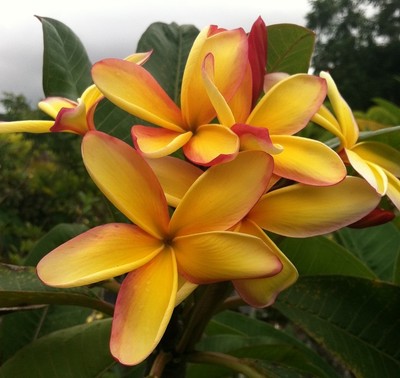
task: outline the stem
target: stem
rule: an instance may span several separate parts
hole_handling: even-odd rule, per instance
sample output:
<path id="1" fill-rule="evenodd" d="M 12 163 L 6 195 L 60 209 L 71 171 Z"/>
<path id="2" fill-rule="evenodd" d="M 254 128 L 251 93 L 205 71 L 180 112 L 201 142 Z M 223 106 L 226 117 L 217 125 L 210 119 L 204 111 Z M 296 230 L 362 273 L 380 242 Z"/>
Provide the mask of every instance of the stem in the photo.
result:
<path id="1" fill-rule="evenodd" d="M 171 360 L 172 358 L 172 354 L 170 353 L 166 353 L 162 351 L 160 351 L 156 357 L 153 363 L 149 374 L 146 378 L 159 378 L 161 377 L 165 367 Z"/>
<path id="2" fill-rule="evenodd" d="M 188 355 L 188 362 L 214 364 L 226 367 L 239 373 L 243 374 L 249 378 L 266 378 L 265 372 L 261 372 L 257 367 L 255 367 L 251 361 L 237 358 L 233 356 L 221 353 L 215 352 L 196 352 Z"/>
<path id="3" fill-rule="evenodd" d="M 107 290 L 112 292 L 114 293 L 118 293 L 121 285 L 114 279 L 108 279 L 110 280 L 102 281 L 100 284 L 100 286 Z"/>

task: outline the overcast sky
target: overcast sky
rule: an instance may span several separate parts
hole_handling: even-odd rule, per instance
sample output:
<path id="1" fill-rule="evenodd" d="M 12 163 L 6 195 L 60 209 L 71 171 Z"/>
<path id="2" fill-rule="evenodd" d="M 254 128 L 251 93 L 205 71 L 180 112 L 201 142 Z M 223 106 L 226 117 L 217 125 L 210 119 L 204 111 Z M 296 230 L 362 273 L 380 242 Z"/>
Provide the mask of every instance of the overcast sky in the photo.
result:
<path id="1" fill-rule="evenodd" d="M 95 1 L 75 0 L 62 1 L 52 0 L 6 0 L 7 8 L 3 3 L 0 19 L 0 96 L 5 92 L 11 92 L 17 94 L 24 94 L 33 107 L 43 96 L 41 81 L 43 44 L 41 23 L 34 15 L 54 18 L 70 27 L 80 39 L 84 45 L 92 62 L 108 57 L 122 58 L 135 51 L 138 39 L 151 23 L 159 21 L 168 23 L 175 22 L 179 24 L 192 24 L 200 29 L 211 23 L 226 28 L 243 27 L 247 32 L 256 18 L 260 15 L 267 24 L 292 23 L 305 26 L 305 15 L 310 8 L 307 0 L 200 0 L 196 1 L 162 0 L 99 0 Z"/>

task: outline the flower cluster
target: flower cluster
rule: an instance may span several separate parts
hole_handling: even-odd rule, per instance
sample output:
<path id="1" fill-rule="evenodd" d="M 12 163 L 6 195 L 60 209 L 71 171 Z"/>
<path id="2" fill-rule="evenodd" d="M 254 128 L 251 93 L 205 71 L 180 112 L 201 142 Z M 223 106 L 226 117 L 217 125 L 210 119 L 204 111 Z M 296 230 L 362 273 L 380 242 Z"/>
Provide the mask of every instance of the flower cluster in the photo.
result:
<path id="1" fill-rule="evenodd" d="M 259 17 L 248 34 L 243 29 L 227 30 L 212 26 L 204 28 L 195 40 L 187 60 L 182 80 L 179 105 L 173 101 L 144 65 L 152 53 L 135 54 L 125 59 L 107 59 L 97 62 L 92 69 L 93 83 L 77 101 L 58 97 L 47 98 L 38 105 L 55 121 L 20 121 L 0 124 L 0 132 L 73 132 L 82 136 L 82 158 L 90 176 L 103 193 L 131 222 L 106 224 L 92 229 L 59 246 L 42 259 L 37 267 L 38 276 L 47 285 L 61 287 L 88 285 L 115 277 L 124 277 L 116 303 L 111 336 L 111 352 L 122 364 L 135 365 L 146 359 L 161 340 L 175 308 L 200 285 L 223 281 L 232 281 L 234 288 L 246 303 L 255 307 L 264 307 L 273 303 L 277 295 L 297 280 L 297 270 L 268 235 L 272 233 L 292 237 L 306 237 L 329 233 L 360 220 L 372 212 L 386 193 L 399 208 L 400 194 L 398 152 L 394 156 L 387 146 L 357 142 L 358 128 L 347 106 L 328 73 L 286 75 L 266 72 L 267 37 L 264 21 Z M 132 126 L 132 145 L 96 129 L 94 118 L 97 106 L 104 98 L 145 122 Z M 341 142 L 338 152 L 319 141 L 296 135 L 312 121 L 332 132 Z M 328 94 L 337 118 L 323 105 Z M 351 164 L 362 177 L 348 175 L 346 164 Z M 176 151 L 182 151 L 184 160 L 173 155 Z"/>

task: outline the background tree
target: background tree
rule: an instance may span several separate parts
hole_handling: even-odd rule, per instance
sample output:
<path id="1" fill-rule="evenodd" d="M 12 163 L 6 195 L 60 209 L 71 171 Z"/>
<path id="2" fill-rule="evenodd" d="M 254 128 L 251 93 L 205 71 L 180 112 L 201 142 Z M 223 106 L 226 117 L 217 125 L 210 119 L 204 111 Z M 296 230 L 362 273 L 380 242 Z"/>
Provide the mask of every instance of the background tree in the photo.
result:
<path id="1" fill-rule="evenodd" d="M 312 65 L 316 73 L 322 70 L 328 70 L 339 85 L 341 92 L 353 108 L 363 110 L 372 105 L 371 97 L 381 97 L 398 104 L 400 103 L 400 0 L 310 0 L 311 10 L 306 16 L 306 26 L 317 33 L 316 47 Z"/>

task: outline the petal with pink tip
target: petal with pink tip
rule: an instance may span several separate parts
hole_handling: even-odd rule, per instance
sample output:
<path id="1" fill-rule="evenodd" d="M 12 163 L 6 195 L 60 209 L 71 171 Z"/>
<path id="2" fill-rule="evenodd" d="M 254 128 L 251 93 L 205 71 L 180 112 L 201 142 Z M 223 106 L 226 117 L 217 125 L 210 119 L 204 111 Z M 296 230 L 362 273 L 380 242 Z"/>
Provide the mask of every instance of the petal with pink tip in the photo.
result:
<path id="1" fill-rule="evenodd" d="M 305 237 L 326 234 L 353 223 L 366 215 L 378 205 L 380 197 L 372 187 L 363 179 L 355 177 L 347 177 L 342 181 L 335 185 L 322 187 L 299 184 L 292 185 L 272 191 L 263 196 L 246 217 L 264 229 L 280 235 L 292 237 Z"/>
<path id="2" fill-rule="evenodd" d="M 194 165 L 181 159 L 169 156 L 156 159 L 145 159 L 156 175 L 164 191 L 167 201 L 170 206 L 176 207 L 190 187 L 203 172 L 203 171 Z"/>
<path id="3" fill-rule="evenodd" d="M 45 121 L 37 120 L 39 121 L 31 120 L 25 121 L 0 122 L 0 134 L 7 133 L 17 133 L 21 132 L 34 133 L 45 133 L 50 132 L 51 127 L 54 125 L 54 121 Z"/>
<path id="4" fill-rule="evenodd" d="M 384 195 L 387 191 L 388 183 L 387 176 L 382 168 L 375 164 L 365 160 L 352 150 L 345 149 L 346 154 L 349 161 L 352 166 L 380 195 Z"/>
<path id="5" fill-rule="evenodd" d="M 171 317 L 175 304 L 178 278 L 175 259 L 170 250 L 166 249 L 144 266 L 129 274 L 124 280 L 118 295 L 113 319 L 110 346 L 112 355 L 121 363 L 125 365 L 135 365 L 141 362 L 151 354 L 163 336 Z"/>
<path id="6" fill-rule="evenodd" d="M 255 224 L 248 220 L 244 220 L 239 227 L 239 232 L 241 232 L 256 236 L 263 240 L 265 244 L 269 247 L 270 251 L 278 257 L 282 264 L 282 270 L 274 276 L 264 278 L 237 280 L 233 281 L 235 288 L 241 297 L 251 306 L 260 308 L 272 305 L 280 292 L 286 289 L 296 282 L 298 275 L 297 269 L 295 267 L 266 234 Z"/>
<path id="7" fill-rule="evenodd" d="M 335 184 L 343 179 L 346 175 L 347 171 L 343 162 L 337 153 L 323 143 L 316 140 L 294 136 L 280 135 L 282 136 L 274 135 L 270 137 L 274 145 L 280 145 L 283 151 L 273 157 L 275 162 L 274 174 L 305 184 L 322 186 Z"/>
<path id="8" fill-rule="evenodd" d="M 180 110 L 161 87 L 151 74 L 139 65 L 124 60 L 114 59 L 106 59 L 94 64 L 92 71 L 92 76 L 95 83 L 101 91 L 109 100 L 122 109 L 142 119 L 168 129 L 180 132 L 184 131 L 184 127 Z"/>
<path id="9" fill-rule="evenodd" d="M 233 232 L 218 232 L 199 233 L 174 238 L 172 245 L 177 261 L 179 273 L 193 283 L 201 284 L 236 279 L 264 277 L 276 274 L 280 271 L 282 267 L 280 261 L 276 256 L 261 239 L 250 235 Z"/>
<path id="10" fill-rule="evenodd" d="M 351 150 L 356 153 L 363 159 L 372 162 L 390 172 L 397 177 L 400 177 L 400 151 L 390 146 L 390 145 L 379 142 L 371 141 L 364 141 L 366 142 L 357 143 Z"/>
<path id="11" fill-rule="evenodd" d="M 320 107 L 326 96 L 326 85 L 324 80 L 318 77 L 305 74 L 298 74 L 289 77 L 279 82 L 270 89 L 261 99 L 251 113 L 246 122 L 249 125 L 268 128 L 271 135 L 291 135 L 303 129 Z"/>
<path id="12" fill-rule="evenodd" d="M 72 287 L 86 285 L 115 277 L 136 269 L 149 261 L 163 249 L 163 243 L 159 240 L 154 238 L 133 225 L 112 223 L 94 228 L 70 240 L 58 247 L 41 259 L 37 267 L 37 272 L 40 279 L 49 286 L 62 287 Z"/>
<path id="13" fill-rule="evenodd" d="M 176 151 L 187 143 L 192 136 L 192 132 L 177 132 L 166 129 L 146 126 L 137 125 L 132 127 L 131 132 L 135 147 L 145 156 L 149 158 L 158 158 L 166 156 Z"/>
<path id="14" fill-rule="evenodd" d="M 82 143 L 82 154 L 85 165 L 94 182 L 112 203 L 134 223 L 153 236 L 160 238 L 165 236 L 169 221 L 168 207 L 161 187 L 154 173 L 146 162 L 137 151 L 123 141 L 98 131 L 89 131 L 84 137 Z"/>
<path id="15" fill-rule="evenodd" d="M 204 125 L 198 128 L 188 143 L 183 146 L 183 150 L 186 157 L 195 164 L 205 166 L 209 166 L 221 163 L 221 162 L 233 159 L 239 151 L 239 139 L 235 133 L 225 126 L 213 124 L 214 125 Z"/>
<path id="16" fill-rule="evenodd" d="M 71 108 L 64 108 L 60 110 L 56 118 L 54 125 L 51 129 L 52 132 L 72 132 L 77 134 L 84 135 L 89 129 L 89 125 L 87 124 L 86 111 L 86 107 L 84 103 L 80 100 L 78 106 Z"/>
<path id="17" fill-rule="evenodd" d="M 170 228 L 172 235 L 181 235 L 200 232 L 226 230 L 240 221 L 254 205 L 265 191 L 272 173 L 273 165 L 273 159 L 267 154 L 261 151 L 243 151 L 235 159 L 229 162 L 216 165 L 208 169 L 189 189 L 171 217 Z"/>
<path id="18" fill-rule="evenodd" d="M 69 99 L 61 97 L 47 97 L 47 98 L 39 102 L 38 106 L 40 110 L 41 110 L 48 115 L 54 119 L 58 116 L 57 115 L 62 108 L 74 108 L 79 104 L 75 101 L 73 101 Z"/>

